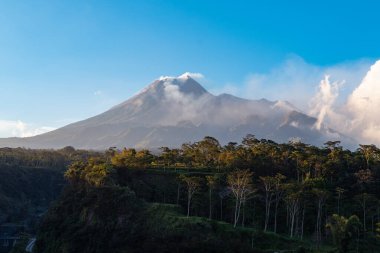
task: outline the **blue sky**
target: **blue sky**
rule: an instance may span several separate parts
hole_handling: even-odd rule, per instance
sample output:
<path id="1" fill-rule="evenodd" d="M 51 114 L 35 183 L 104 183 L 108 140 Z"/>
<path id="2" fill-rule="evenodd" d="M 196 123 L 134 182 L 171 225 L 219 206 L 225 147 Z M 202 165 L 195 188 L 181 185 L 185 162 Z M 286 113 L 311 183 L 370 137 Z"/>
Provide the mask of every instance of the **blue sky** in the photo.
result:
<path id="1" fill-rule="evenodd" d="M 75 0 L 55 1 L 1 0 L 0 5 L 0 137 L 20 135 L 20 131 L 12 131 L 13 122 L 26 131 L 38 132 L 41 127 L 57 127 L 95 115 L 128 98 L 161 75 L 178 75 L 186 71 L 202 73 L 206 77 L 201 83 L 215 93 L 228 92 L 252 98 L 264 97 L 287 99 L 297 104 L 297 98 L 282 97 L 275 93 L 279 86 L 286 91 L 288 82 L 305 84 L 301 87 L 292 88 L 312 94 L 316 80 L 326 71 L 331 70 L 341 78 L 346 74 L 356 74 L 349 77 L 354 86 L 372 62 L 380 57 L 380 38 L 378 16 L 380 3 L 376 1 L 224 1 L 171 0 L 163 1 L 79 1 Z M 289 64 L 296 69 L 293 74 L 298 77 L 283 78 L 282 73 L 289 68 Z M 266 82 L 257 84 L 258 77 Z"/>

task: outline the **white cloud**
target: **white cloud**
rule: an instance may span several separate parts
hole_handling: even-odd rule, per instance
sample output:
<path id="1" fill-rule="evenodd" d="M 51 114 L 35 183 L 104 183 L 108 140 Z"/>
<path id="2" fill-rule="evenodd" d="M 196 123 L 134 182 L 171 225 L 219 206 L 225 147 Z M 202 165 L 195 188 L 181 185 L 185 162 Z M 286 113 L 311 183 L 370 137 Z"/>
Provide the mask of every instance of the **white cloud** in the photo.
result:
<path id="1" fill-rule="evenodd" d="M 271 100 L 287 100 L 302 111 L 317 118 L 316 129 L 325 126 L 330 127 L 362 143 L 372 143 L 380 146 L 380 61 L 360 60 L 342 63 L 330 66 L 319 66 L 307 63 L 301 57 L 291 56 L 281 64 L 267 73 L 254 73 L 247 76 L 240 89 L 235 89 L 228 84 L 221 88 L 213 89 L 214 93 L 228 92 L 245 98 L 254 99 L 265 98 Z"/>
<path id="2" fill-rule="evenodd" d="M 204 75 L 200 73 L 184 72 L 186 73 L 181 74 L 183 75 L 178 76 L 178 78 L 183 78 L 190 77 L 196 80 L 199 80 L 204 79 Z"/>
<path id="3" fill-rule="evenodd" d="M 319 128 L 324 124 L 342 133 L 355 139 L 361 143 L 364 143 L 380 145 L 380 59 L 368 68 L 364 78 L 356 83 L 356 88 L 352 90 L 349 94 L 342 94 L 338 91 L 343 87 L 342 83 L 334 82 L 331 83 L 328 77 L 321 81 L 318 91 L 312 100 L 310 114 L 317 117 L 318 121 L 315 127 Z M 339 98 L 342 102 L 338 103 Z"/>
<path id="4" fill-rule="evenodd" d="M 55 128 L 43 126 L 36 126 L 32 124 L 28 124 L 19 120 L 15 121 L 7 120 L 0 120 L 0 137 L 4 138 L 5 137 L 28 137 L 41 134 L 44 133 L 54 130 Z"/>
<path id="5" fill-rule="evenodd" d="M 174 76 L 161 76 L 157 79 L 160 80 L 164 80 L 162 81 L 178 78 L 185 78 L 190 77 L 198 81 L 199 81 L 205 78 L 203 74 L 200 73 L 186 72 L 176 77 Z"/>
<path id="6" fill-rule="evenodd" d="M 346 112 L 351 117 L 350 119 L 352 127 L 352 131 L 360 134 L 361 140 L 372 143 L 380 144 L 380 70 L 380 60 L 373 64 L 360 84 L 352 93 L 349 97 L 346 106 Z"/>
<path id="7" fill-rule="evenodd" d="M 366 73 L 371 64 L 369 60 L 361 60 L 343 63 L 330 66 L 319 66 L 307 63 L 300 57 L 294 55 L 289 57 L 285 61 L 266 73 L 252 73 L 247 76 L 238 90 L 231 89 L 231 84 L 228 84 L 221 88 L 213 89 L 213 93 L 217 94 L 232 90 L 235 95 L 246 98 L 253 99 L 258 99 L 265 98 L 271 100 L 286 100 L 290 102 L 298 108 L 305 112 L 309 111 L 310 101 L 318 90 L 320 81 L 327 75 L 330 76 L 330 82 L 339 82 L 344 81 L 344 85 L 340 89 L 340 95 L 336 99 L 336 104 L 341 104 L 345 102 L 347 97 L 353 90 L 361 80 Z"/>

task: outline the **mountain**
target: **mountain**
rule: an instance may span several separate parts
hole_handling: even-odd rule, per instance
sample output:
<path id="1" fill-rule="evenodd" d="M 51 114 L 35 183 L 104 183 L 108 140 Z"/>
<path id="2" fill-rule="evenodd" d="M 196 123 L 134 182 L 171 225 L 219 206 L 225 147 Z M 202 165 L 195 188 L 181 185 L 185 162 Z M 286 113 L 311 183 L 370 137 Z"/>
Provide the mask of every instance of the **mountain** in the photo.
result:
<path id="1" fill-rule="evenodd" d="M 111 147 L 157 148 L 162 146 L 177 147 L 183 143 L 197 141 L 206 136 L 212 136 L 216 138 L 223 144 L 232 141 L 238 142 L 249 133 L 254 134 L 259 138 L 270 139 L 279 142 L 286 142 L 295 138 L 307 143 L 319 145 L 328 140 L 343 140 L 347 139 L 339 133 L 324 126 L 320 129 L 315 128 L 316 119 L 305 114 L 286 101 L 250 100 L 240 98 L 226 94 L 216 96 L 211 94 L 189 75 L 185 74 L 178 77 L 162 77 L 151 84 L 137 95 L 99 115 L 61 128 L 41 135 L 25 138 L 12 138 L 0 139 L 0 146 L 39 148 L 61 148 L 67 146 L 86 149 L 105 149 Z"/>

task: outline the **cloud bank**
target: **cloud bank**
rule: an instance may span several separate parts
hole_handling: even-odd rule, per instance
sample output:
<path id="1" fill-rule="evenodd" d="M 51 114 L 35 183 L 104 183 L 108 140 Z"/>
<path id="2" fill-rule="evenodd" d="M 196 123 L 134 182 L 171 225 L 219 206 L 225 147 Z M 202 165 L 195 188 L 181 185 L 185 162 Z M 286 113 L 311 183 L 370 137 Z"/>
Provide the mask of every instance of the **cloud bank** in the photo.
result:
<path id="1" fill-rule="evenodd" d="M 320 82 L 328 74 L 330 82 L 337 82 L 341 83 L 344 79 L 344 83 L 339 89 L 340 94 L 336 99 L 336 103 L 341 104 L 345 102 L 347 97 L 358 85 L 370 67 L 373 62 L 366 60 L 360 60 L 338 64 L 330 66 L 319 66 L 308 63 L 296 55 L 292 55 L 276 67 L 269 71 L 264 73 L 254 73 L 248 74 L 246 78 L 238 86 L 238 83 L 230 83 L 220 88 L 212 89 L 213 93 L 217 94 L 224 93 L 229 93 L 241 97 L 252 99 L 258 99 L 265 98 L 271 100 L 286 100 L 290 102 L 298 108 L 307 113 L 310 108 L 310 102 L 318 91 Z"/>
<path id="2" fill-rule="evenodd" d="M 345 131 L 350 134 L 357 137 L 357 139 L 363 143 L 372 143 L 380 145 L 380 69 L 380 60 L 372 65 L 363 79 L 360 83 L 349 96 L 345 104 L 341 108 L 337 108 L 336 113 L 337 117 L 331 117 L 332 123 L 337 127 L 340 125 L 345 126 Z"/>
<path id="3" fill-rule="evenodd" d="M 0 120 L 0 136 L 1 138 L 10 137 L 28 137 L 45 133 L 53 130 L 56 128 L 41 126 L 43 127 L 36 126 L 32 124 L 28 124 L 19 120 L 15 121 L 7 120 Z"/>

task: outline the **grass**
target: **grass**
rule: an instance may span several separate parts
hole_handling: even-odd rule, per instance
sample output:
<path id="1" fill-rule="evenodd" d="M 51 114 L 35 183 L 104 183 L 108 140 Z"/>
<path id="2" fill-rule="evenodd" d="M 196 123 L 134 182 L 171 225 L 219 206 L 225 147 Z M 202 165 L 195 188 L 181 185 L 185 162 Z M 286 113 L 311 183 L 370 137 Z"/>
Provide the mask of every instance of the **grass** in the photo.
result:
<path id="1" fill-rule="evenodd" d="M 220 240 L 224 241 L 233 240 L 237 240 L 249 247 L 255 250 L 254 252 L 295 252 L 298 248 L 302 247 L 306 249 L 311 249 L 313 245 L 311 241 L 295 239 L 290 237 L 269 232 L 263 232 L 254 228 L 244 227 L 240 227 L 234 228 L 232 224 L 215 220 L 211 220 L 207 218 L 194 216 L 187 217 L 182 214 L 183 210 L 178 205 L 154 203 L 149 205 L 147 217 L 151 217 L 147 223 L 150 230 L 165 236 L 181 235 L 191 239 L 197 240 L 201 238 L 208 240 Z M 314 252 L 328 252 L 332 248 L 326 247 Z M 311 250 L 305 252 L 312 252 Z"/>

